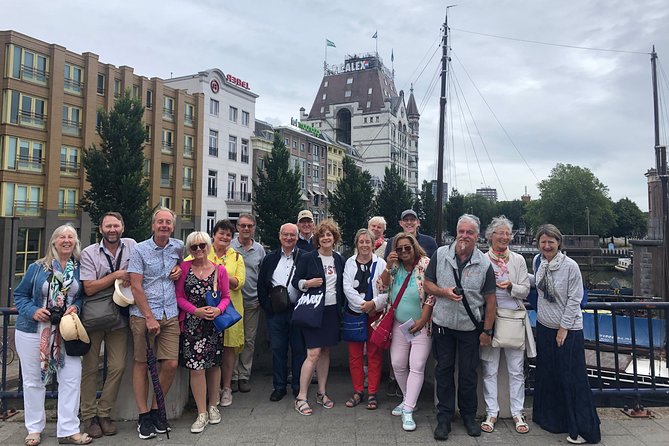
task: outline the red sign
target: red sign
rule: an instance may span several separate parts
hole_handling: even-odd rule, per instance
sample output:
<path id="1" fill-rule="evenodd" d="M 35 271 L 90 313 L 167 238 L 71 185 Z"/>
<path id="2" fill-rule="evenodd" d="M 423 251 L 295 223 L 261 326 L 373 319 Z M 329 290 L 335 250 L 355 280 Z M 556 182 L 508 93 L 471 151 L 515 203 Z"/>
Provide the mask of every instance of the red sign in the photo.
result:
<path id="1" fill-rule="evenodd" d="M 225 77 L 227 81 L 233 84 L 249 90 L 250 90 L 250 88 L 248 82 L 244 81 L 229 74 Z"/>
<path id="2" fill-rule="evenodd" d="M 210 87 L 213 93 L 218 93 L 220 89 L 220 85 L 218 81 L 216 79 L 212 79 L 210 83 Z"/>

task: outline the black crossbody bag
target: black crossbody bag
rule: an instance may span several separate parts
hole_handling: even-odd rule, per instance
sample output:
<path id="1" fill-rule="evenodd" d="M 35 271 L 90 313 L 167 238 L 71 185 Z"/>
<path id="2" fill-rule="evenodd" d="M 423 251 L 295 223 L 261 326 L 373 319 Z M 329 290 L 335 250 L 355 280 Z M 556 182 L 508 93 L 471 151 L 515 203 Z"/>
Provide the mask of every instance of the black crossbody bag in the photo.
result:
<path id="1" fill-rule="evenodd" d="M 291 305 L 288 289 L 297 262 L 300 256 L 299 250 L 294 254 L 293 264 L 289 273 L 287 282 L 285 286 L 279 285 L 272 287 L 268 293 L 273 313 L 279 313 L 288 309 Z"/>

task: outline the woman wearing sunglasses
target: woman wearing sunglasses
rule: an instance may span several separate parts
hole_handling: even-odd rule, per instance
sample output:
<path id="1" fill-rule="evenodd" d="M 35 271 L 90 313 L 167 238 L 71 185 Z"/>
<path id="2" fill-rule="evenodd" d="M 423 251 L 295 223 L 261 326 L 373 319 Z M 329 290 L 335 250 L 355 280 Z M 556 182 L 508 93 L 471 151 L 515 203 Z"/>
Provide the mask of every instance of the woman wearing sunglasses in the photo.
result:
<path id="1" fill-rule="evenodd" d="M 416 424 L 413 419 L 413 412 L 423 384 L 425 366 L 431 350 L 431 341 L 429 325 L 435 298 L 426 294 L 423 287 L 424 273 L 429 263 L 429 259 L 412 234 L 403 232 L 396 235 L 393 240 L 390 254 L 386 257 L 387 265 L 380 278 L 384 288 L 389 288 L 389 306 L 399 300 L 396 307 L 390 351 L 391 361 L 395 375 L 405 400 L 392 410 L 393 416 L 402 416 L 402 426 L 405 431 L 412 431 L 416 429 Z M 408 328 L 408 335 L 403 334 L 401 326 Z"/>
<path id="2" fill-rule="evenodd" d="M 180 310 L 179 321 L 182 335 L 180 349 L 182 365 L 190 370 L 190 384 L 199 414 L 191 427 L 191 433 L 201 433 L 208 423 L 219 424 L 222 418 L 217 407 L 219 395 L 218 391 L 221 373 L 223 335 L 215 330 L 213 319 L 224 311 L 230 301 L 228 276 L 225 268 L 220 267 L 207 258 L 212 245 L 209 235 L 204 232 L 192 232 L 186 239 L 185 248 L 193 259 L 181 263 L 182 274 L 176 283 L 177 304 Z M 215 288 L 221 291 L 221 301 L 217 307 L 207 306 L 205 296 L 208 292 L 213 292 Z M 209 403 L 207 410 L 207 398 Z"/>

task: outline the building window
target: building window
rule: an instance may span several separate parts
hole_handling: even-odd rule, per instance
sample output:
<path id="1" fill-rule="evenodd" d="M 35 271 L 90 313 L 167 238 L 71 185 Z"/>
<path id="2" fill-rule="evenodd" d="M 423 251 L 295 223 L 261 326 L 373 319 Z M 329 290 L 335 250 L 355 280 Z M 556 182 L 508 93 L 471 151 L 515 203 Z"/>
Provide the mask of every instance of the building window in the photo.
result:
<path id="1" fill-rule="evenodd" d="M 41 237 L 42 229 L 36 228 L 18 228 L 15 262 L 15 274 L 16 286 L 22 277 L 30 264 L 35 262 L 40 256 Z"/>
<path id="2" fill-rule="evenodd" d="M 248 202 L 252 201 L 251 200 L 251 195 L 249 191 L 249 180 L 248 176 L 243 176 L 243 174 L 240 178 L 240 197 L 241 201 Z"/>
<path id="3" fill-rule="evenodd" d="M 314 179 L 318 179 L 319 177 L 319 167 L 315 165 L 313 167 L 313 177 Z"/>
<path id="4" fill-rule="evenodd" d="M 308 178 L 309 177 L 311 177 L 311 163 L 307 163 L 306 166 L 306 170 Z"/>
<path id="5" fill-rule="evenodd" d="M 237 137 L 235 136 L 229 136 L 229 148 L 228 159 L 230 160 L 237 161 Z"/>
<path id="6" fill-rule="evenodd" d="M 228 174 L 228 192 L 227 197 L 230 201 L 235 199 L 236 185 L 236 174 Z"/>
<path id="7" fill-rule="evenodd" d="M 172 209 L 171 204 L 171 197 L 167 196 L 160 196 L 160 206 L 164 207 L 168 209 Z"/>
<path id="8" fill-rule="evenodd" d="M 45 129 L 46 125 L 46 117 L 45 113 L 46 107 L 46 100 L 41 98 L 27 95 L 17 91 L 7 90 L 3 98 L 4 104 L 4 112 L 1 121 L 22 126 Z"/>
<path id="9" fill-rule="evenodd" d="M 42 209 L 42 186 L 17 184 L 8 182 L 2 185 L 3 206 L 2 215 L 7 216 L 40 216 Z"/>
<path id="10" fill-rule="evenodd" d="M 345 97 L 351 97 L 351 91 L 349 90 L 345 92 Z"/>
<path id="11" fill-rule="evenodd" d="M 12 136 L 5 136 L 0 139 L 0 151 L 3 155 L 2 163 L 2 167 L 11 170 L 28 171 L 42 173 L 44 168 L 44 149 L 45 143 L 43 142 Z"/>
<path id="12" fill-rule="evenodd" d="M 151 144 L 152 140 L 152 126 L 149 124 L 147 124 L 146 126 L 145 124 L 146 138 L 145 142 L 149 144 Z"/>
<path id="13" fill-rule="evenodd" d="M 147 90 L 146 99 L 146 108 L 148 109 L 152 109 L 153 105 L 153 91 L 151 90 Z"/>
<path id="14" fill-rule="evenodd" d="M 161 187 L 171 188 L 173 185 L 173 164 L 167 163 L 161 163 L 161 170 L 160 183 Z"/>
<path id="15" fill-rule="evenodd" d="M 81 126 L 82 128 L 81 119 L 81 109 L 73 106 L 64 105 L 62 109 L 63 110 L 62 125 L 62 133 L 65 135 L 80 137 L 81 133 Z"/>
<path id="16" fill-rule="evenodd" d="M 326 81 L 328 80 L 324 81 L 323 87 L 328 87 L 328 81 Z"/>
<path id="17" fill-rule="evenodd" d="M 368 94 L 371 95 L 373 91 L 373 88 L 370 87 L 368 90 Z"/>
<path id="18" fill-rule="evenodd" d="M 353 82 L 353 77 L 348 77 L 350 78 L 347 78 L 346 84 L 349 85 L 351 85 Z"/>
<path id="19" fill-rule="evenodd" d="M 210 99 L 210 114 L 214 116 L 219 116 L 219 101 L 214 99 Z"/>
<path id="20" fill-rule="evenodd" d="M 321 106 L 320 111 L 321 114 L 324 113 L 324 107 L 322 107 Z"/>
<path id="21" fill-rule="evenodd" d="M 209 135 L 209 155 L 218 157 L 218 131 L 214 130 L 210 130 Z"/>
<path id="22" fill-rule="evenodd" d="M 151 171 L 150 159 L 144 159 L 143 171 L 143 175 L 145 178 L 149 178 Z"/>
<path id="23" fill-rule="evenodd" d="M 208 170 L 208 196 L 216 197 L 217 195 L 217 171 L 215 170 Z"/>
<path id="24" fill-rule="evenodd" d="M 363 119 L 363 123 L 365 123 L 366 125 L 367 121 L 367 117 L 364 117 Z"/>
<path id="25" fill-rule="evenodd" d="M 40 54 L 33 51 L 12 44 L 7 47 L 7 54 L 8 60 L 6 64 L 7 68 L 6 75 L 13 78 L 43 85 L 47 84 L 49 69 L 49 58 L 45 55 Z"/>
<path id="26" fill-rule="evenodd" d="M 240 161 L 243 163 L 249 163 L 249 141 L 246 139 L 242 139 L 241 142 L 241 154 Z"/>
<path id="27" fill-rule="evenodd" d="M 72 217 L 76 216 L 77 207 L 78 201 L 78 190 L 69 188 L 60 188 L 58 194 L 58 215 Z"/>
<path id="28" fill-rule="evenodd" d="M 60 152 L 60 169 L 61 175 L 73 176 L 77 176 L 79 172 L 79 149 L 73 147 L 67 146 L 62 146 Z"/>
<path id="29" fill-rule="evenodd" d="M 318 161 L 319 159 L 319 147 L 317 144 L 313 144 L 312 149 L 312 153 L 314 160 Z"/>
<path id="30" fill-rule="evenodd" d="M 98 73 L 97 76 L 97 93 L 101 95 L 105 95 L 106 83 L 106 77 L 103 73 Z"/>
<path id="31" fill-rule="evenodd" d="M 288 137 L 286 137 L 284 142 L 286 147 L 290 147 L 290 141 Z"/>
<path id="32" fill-rule="evenodd" d="M 185 109 L 184 120 L 185 125 L 190 126 L 192 127 L 194 123 L 195 112 L 194 111 L 194 106 L 191 104 L 186 103 L 185 105 Z"/>
<path id="33" fill-rule="evenodd" d="M 182 198 L 182 207 L 181 209 L 182 219 L 186 221 L 189 221 L 193 219 L 193 214 L 192 199 L 188 198 L 184 198 L 183 200 Z"/>
<path id="34" fill-rule="evenodd" d="M 174 99 L 170 97 L 166 96 L 163 99 L 163 119 L 169 121 L 174 121 Z"/>
<path id="35" fill-rule="evenodd" d="M 186 189 L 191 190 L 193 186 L 193 168 L 186 165 L 183 169 L 183 189 Z"/>
<path id="36" fill-rule="evenodd" d="M 132 92 L 131 94 L 133 99 L 140 99 L 141 101 L 141 97 L 140 86 L 136 85 L 133 85 L 132 88 Z"/>
<path id="37" fill-rule="evenodd" d="M 300 143 L 300 151 L 303 152 L 305 151 L 305 145 L 304 143 Z"/>
<path id="38" fill-rule="evenodd" d="M 366 106 L 367 109 L 370 109 L 371 107 L 371 101 L 367 101 Z"/>
<path id="39" fill-rule="evenodd" d="M 322 96 L 322 100 L 325 101 L 327 97 L 327 95 L 325 92 Z"/>
<path id="40" fill-rule="evenodd" d="M 173 154 L 174 138 L 174 133 L 170 130 L 162 129 L 162 145 L 161 152 L 167 154 Z"/>
<path id="41" fill-rule="evenodd" d="M 293 140 L 293 148 L 296 149 L 297 149 L 298 145 L 298 141 L 294 139 Z"/>
<path id="42" fill-rule="evenodd" d="M 115 98 L 119 98 L 121 94 L 121 80 L 119 79 L 114 79 L 114 96 Z"/>
<path id="43" fill-rule="evenodd" d="M 193 158 L 194 148 L 194 140 L 193 136 L 189 135 L 185 135 L 184 138 L 184 152 L 183 154 L 184 158 Z"/>
<path id="44" fill-rule="evenodd" d="M 235 107 L 230 106 L 229 109 L 229 120 L 236 123 L 238 118 L 238 109 Z"/>
<path id="45" fill-rule="evenodd" d="M 250 118 L 250 113 L 246 111 L 242 111 L 241 123 L 242 125 L 247 127 L 249 126 Z"/>
<path id="46" fill-rule="evenodd" d="M 207 233 L 211 234 L 216 223 L 217 222 L 216 211 L 207 211 L 207 215 L 206 219 L 207 225 Z"/>

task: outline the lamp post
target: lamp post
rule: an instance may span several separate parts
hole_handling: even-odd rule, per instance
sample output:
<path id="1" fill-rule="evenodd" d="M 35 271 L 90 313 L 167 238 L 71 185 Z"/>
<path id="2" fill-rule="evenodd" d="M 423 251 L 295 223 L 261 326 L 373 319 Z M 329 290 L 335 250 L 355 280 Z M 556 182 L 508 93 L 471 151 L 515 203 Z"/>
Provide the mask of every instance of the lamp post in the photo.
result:
<path id="1" fill-rule="evenodd" d="M 586 206 L 585 211 L 586 211 L 587 227 L 587 235 L 590 235 L 590 215 L 589 208 L 590 207 Z"/>

